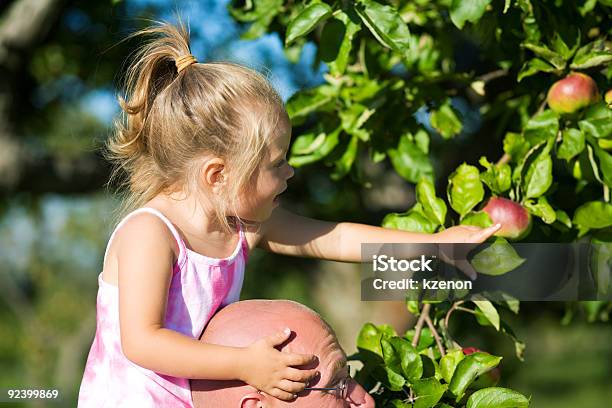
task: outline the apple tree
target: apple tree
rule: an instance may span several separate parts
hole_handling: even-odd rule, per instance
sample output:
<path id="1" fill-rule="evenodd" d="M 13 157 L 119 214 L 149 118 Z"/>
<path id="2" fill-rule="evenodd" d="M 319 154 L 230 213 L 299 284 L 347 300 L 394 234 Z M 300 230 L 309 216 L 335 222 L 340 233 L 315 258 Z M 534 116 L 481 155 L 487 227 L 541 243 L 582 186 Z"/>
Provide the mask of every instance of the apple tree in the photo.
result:
<path id="1" fill-rule="evenodd" d="M 387 166 L 415 187 L 417 202 L 403 212 L 387 214 L 381 225 L 419 232 L 433 233 L 458 224 L 485 226 L 500 222 L 503 226 L 496 241 L 502 246 L 506 239 L 528 242 L 591 242 L 599 244 L 594 262 L 610 265 L 612 257 L 612 207 L 609 189 L 612 185 L 612 94 L 610 83 L 612 76 L 612 0 L 531 0 L 314 0 L 310 1 L 254 0 L 230 2 L 230 14 L 244 25 L 243 39 L 254 39 L 267 32 L 279 33 L 289 58 L 297 59 L 307 41 L 317 45 L 316 64 L 325 63 L 328 69 L 321 85 L 297 92 L 286 104 L 297 136 L 291 145 L 290 165 L 299 167 L 317 164 L 328 167 L 333 181 L 348 177 L 358 183 L 366 183 L 363 164 L 369 161 Z M 365 325 L 359 335 L 357 359 L 365 363 L 357 379 L 374 387 L 373 394 L 382 407 L 528 407 L 529 398 L 514 390 L 496 387 L 494 371 L 502 358 L 485 352 L 467 352 L 448 333 L 448 323 L 453 313 L 471 313 L 480 322 L 513 339 L 519 359 L 524 347 L 500 317 L 500 309 L 518 314 L 518 301 L 494 302 L 486 299 L 451 302 L 407 302 L 409 311 L 419 316 L 415 329 L 400 335 L 388 326 Z M 568 316 L 577 308 L 584 308 L 590 320 L 607 318 L 611 308 L 607 301 L 568 304 Z M 604 295 L 610 288 L 609 276 L 595 276 Z"/>

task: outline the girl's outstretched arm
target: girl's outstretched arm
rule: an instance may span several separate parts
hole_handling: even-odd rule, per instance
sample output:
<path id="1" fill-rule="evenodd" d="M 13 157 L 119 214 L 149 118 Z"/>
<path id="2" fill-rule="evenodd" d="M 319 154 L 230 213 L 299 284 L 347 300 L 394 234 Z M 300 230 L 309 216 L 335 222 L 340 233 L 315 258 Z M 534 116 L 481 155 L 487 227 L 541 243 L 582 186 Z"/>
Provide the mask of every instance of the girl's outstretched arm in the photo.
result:
<path id="1" fill-rule="evenodd" d="M 499 225 L 483 229 L 471 226 L 456 226 L 435 234 L 419 233 L 404 231 L 357 223 L 339 222 L 328 222 L 300 216 L 281 208 L 277 207 L 270 218 L 264 223 L 262 237 L 259 243 L 259 247 L 275 253 L 287 255 L 309 257 L 346 262 L 361 262 L 361 243 L 410 243 L 414 244 L 437 243 L 478 243 L 483 242 L 497 231 Z M 405 252 L 404 257 L 418 256 L 423 254 L 423 248 L 415 244 L 413 254 Z"/>
<path id="2" fill-rule="evenodd" d="M 167 298 L 172 276 L 172 267 L 176 254 L 176 242 L 163 222 L 151 214 L 139 214 L 129 219 L 116 235 L 119 294 L 119 314 L 122 351 L 127 358 L 138 365 L 159 373 L 176 377 L 195 379 L 241 380 L 280 399 L 291 400 L 294 394 L 303 390 L 307 381 L 316 375 L 316 370 L 301 370 L 293 367 L 311 364 L 314 360 L 314 356 L 277 351 L 275 347 L 286 341 L 291 333 L 280 327 L 278 333 L 261 339 L 247 347 L 229 347 L 203 343 L 191 337 L 164 327 Z"/>

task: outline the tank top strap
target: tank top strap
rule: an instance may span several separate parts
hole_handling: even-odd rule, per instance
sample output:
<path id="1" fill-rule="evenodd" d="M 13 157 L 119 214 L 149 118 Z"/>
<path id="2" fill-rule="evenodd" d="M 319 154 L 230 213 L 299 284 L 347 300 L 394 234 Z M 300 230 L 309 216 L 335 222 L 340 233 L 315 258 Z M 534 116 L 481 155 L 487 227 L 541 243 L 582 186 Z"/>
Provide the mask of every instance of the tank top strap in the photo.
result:
<path id="1" fill-rule="evenodd" d="M 158 210 L 150 207 L 141 207 L 131 212 L 122 219 L 115 228 L 110 237 L 104 255 L 104 263 L 106 260 L 107 254 L 112 240 L 119 229 L 128 219 L 137 214 L 145 212 L 155 215 L 165 223 L 175 239 L 179 248 L 179 253 L 177 261 L 177 265 L 180 269 L 186 259 L 186 246 L 178 231 L 169 219 Z"/>

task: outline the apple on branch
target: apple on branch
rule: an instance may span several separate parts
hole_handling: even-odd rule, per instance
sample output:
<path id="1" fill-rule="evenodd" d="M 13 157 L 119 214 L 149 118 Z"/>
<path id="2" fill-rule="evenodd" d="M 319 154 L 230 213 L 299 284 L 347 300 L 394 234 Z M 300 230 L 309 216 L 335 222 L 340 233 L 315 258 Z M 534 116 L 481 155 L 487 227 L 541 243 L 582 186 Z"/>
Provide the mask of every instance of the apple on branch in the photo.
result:
<path id="1" fill-rule="evenodd" d="M 557 113 L 562 114 L 569 114 L 573 113 L 599 101 L 599 92 L 595 81 L 589 76 L 582 73 L 575 72 L 570 74 L 566 77 L 554 83 L 549 90 L 547 97 L 547 102 L 550 108 Z"/>
<path id="2" fill-rule="evenodd" d="M 494 224 L 500 223 L 503 226 L 493 235 L 516 240 L 523 238 L 529 233 L 531 225 L 531 217 L 527 210 L 518 203 L 506 198 L 500 197 L 491 197 L 483 210 L 489 217 Z"/>

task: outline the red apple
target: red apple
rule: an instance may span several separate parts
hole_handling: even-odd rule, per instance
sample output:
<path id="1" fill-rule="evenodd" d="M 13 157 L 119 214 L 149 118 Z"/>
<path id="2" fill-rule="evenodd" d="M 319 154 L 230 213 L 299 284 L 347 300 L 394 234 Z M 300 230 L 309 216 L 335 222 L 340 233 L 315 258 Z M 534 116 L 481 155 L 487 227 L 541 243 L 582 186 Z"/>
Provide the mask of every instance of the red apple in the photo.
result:
<path id="1" fill-rule="evenodd" d="M 476 352 L 480 352 L 482 351 L 474 347 L 467 347 L 462 349 L 464 355 L 468 355 L 472 354 Z"/>
<path id="2" fill-rule="evenodd" d="M 553 111 L 562 114 L 566 114 L 573 113 L 591 104 L 598 102 L 599 98 L 599 94 L 597 86 L 594 80 L 586 74 L 576 72 L 570 74 L 565 78 L 554 83 L 549 90 L 547 97 L 548 104 Z"/>
<path id="3" fill-rule="evenodd" d="M 493 224 L 499 223 L 503 226 L 493 235 L 513 239 L 518 239 L 522 238 L 528 234 L 531 224 L 531 217 L 527 210 L 517 203 L 508 199 L 500 197 L 492 197 L 482 211 L 487 213 Z"/>

